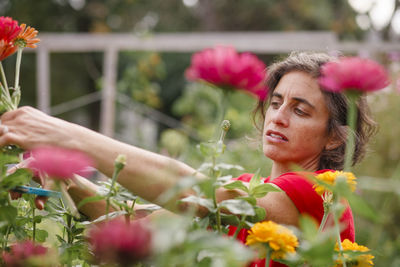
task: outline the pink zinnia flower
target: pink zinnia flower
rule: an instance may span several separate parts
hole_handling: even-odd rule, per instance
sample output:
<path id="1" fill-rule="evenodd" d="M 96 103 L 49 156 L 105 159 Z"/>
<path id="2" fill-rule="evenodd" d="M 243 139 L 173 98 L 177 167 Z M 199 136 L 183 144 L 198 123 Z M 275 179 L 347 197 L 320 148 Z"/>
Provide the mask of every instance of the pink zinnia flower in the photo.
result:
<path id="1" fill-rule="evenodd" d="M 390 84 L 388 73 L 386 72 L 385 68 L 376 62 L 369 59 L 364 59 L 356 57 L 344 57 L 336 62 L 330 62 L 323 65 L 321 69 L 321 76 L 319 80 L 320 85 L 327 91 L 340 92 L 344 90 L 355 90 L 365 92 L 375 91 L 384 88 Z"/>
<path id="2" fill-rule="evenodd" d="M 11 246 L 11 250 L 8 252 L 3 251 L 2 256 L 4 262 L 4 266 L 11 267 L 23 267 L 28 266 L 27 262 L 30 258 L 40 256 L 44 256 L 48 252 L 47 248 L 40 245 L 36 245 L 32 242 L 28 240 L 28 241 L 19 242 Z"/>
<path id="3" fill-rule="evenodd" d="M 18 24 L 18 22 L 9 17 L 2 17 L 4 16 L 0 17 L 0 61 L 11 55 L 16 51 L 18 47 L 14 45 L 13 41 L 18 35 L 21 30 L 21 28 Z"/>
<path id="4" fill-rule="evenodd" d="M 101 262 L 116 263 L 122 266 L 132 265 L 132 264 L 145 259 L 151 254 L 151 237 L 152 237 L 150 229 L 145 225 L 143 221 L 133 221 L 128 224 L 123 220 L 115 219 L 111 221 L 106 222 L 95 228 L 92 228 L 89 233 L 89 241 L 93 250 L 96 260 Z"/>
<path id="5" fill-rule="evenodd" d="M 238 54 L 236 50 L 232 47 L 226 46 L 217 46 L 214 48 L 209 48 L 194 54 L 191 61 L 191 65 L 185 72 L 187 79 L 192 81 L 203 80 L 217 86 L 243 90 L 248 92 L 262 100 L 266 98 L 268 90 L 264 83 L 266 76 L 266 65 L 254 55 L 250 53 L 246 53 Z"/>
<path id="6" fill-rule="evenodd" d="M 28 152 L 31 157 L 28 162 L 28 166 L 31 170 L 40 174 L 47 174 L 49 177 L 57 179 L 68 179 L 73 177 L 73 174 L 78 174 L 84 176 L 91 174 L 89 170 L 93 165 L 93 161 L 85 154 L 79 151 L 60 148 L 58 147 L 39 147 Z"/>

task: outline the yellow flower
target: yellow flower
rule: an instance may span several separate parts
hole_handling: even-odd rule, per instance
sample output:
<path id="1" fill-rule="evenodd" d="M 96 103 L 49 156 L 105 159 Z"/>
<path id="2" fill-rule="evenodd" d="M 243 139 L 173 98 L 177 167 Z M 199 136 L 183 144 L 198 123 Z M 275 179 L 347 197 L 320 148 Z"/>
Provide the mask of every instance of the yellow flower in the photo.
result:
<path id="1" fill-rule="evenodd" d="M 335 185 L 338 177 L 343 176 L 346 178 L 347 183 L 350 187 L 353 192 L 355 191 L 357 182 L 356 183 L 356 178 L 353 173 L 349 172 L 337 171 L 334 172 L 328 171 L 323 173 L 316 176 L 316 179 L 320 180 L 330 185 Z M 322 185 L 315 184 L 314 187 L 315 191 L 320 195 L 322 195 L 325 191 L 329 190 Z"/>
<path id="2" fill-rule="evenodd" d="M 37 47 L 36 43 L 40 42 L 40 38 L 36 38 L 38 31 L 34 29 L 36 28 L 30 27 L 31 26 L 26 27 L 26 24 L 22 24 L 20 25 L 21 29 L 17 37 L 15 38 L 14 43 L 19 46 L 23 48 L 26 47 L 32 48 L 36 48 Z"/>
<path id="3" fill-rule="evenodd" d="M 367 267 L 374 266 L 374 264 L 372 260 L 374 256 L 370 254 L 365 254 L 354 256 L 352 257 L 346 254 L 345 253 L 344 257 L 346 260 L 347 267 L 350 263 L 352 267 Z M 354 243 L 347 239 L 345 239 L 342 243 L 343 251 L 362 252 L 367 252 L 370 250 L 366 247 L 361 245 L 358 245 L 355 241 Z M 343 263 L 341 259 L 337 259 L 335 267 L 342 267 Z M 336 248 L 334 250 L 339 251 L 338 245 L 336 243 Z"/>
<path id="4" fill-rule="evenodd" d="M 271 221 L 266 221 L 257 223 L 249 230 L 249 234 L 246 240 L 246 245 L 260 247 L 261 244 L 265 244 L 269 246 L 272 250 L 271 259 L 281 259 L 285 257 L 287 253 L 294 253 L 295 249 L 298 245 L 298 240 L 291 230 L 281 225 L 275 223 Z"/>

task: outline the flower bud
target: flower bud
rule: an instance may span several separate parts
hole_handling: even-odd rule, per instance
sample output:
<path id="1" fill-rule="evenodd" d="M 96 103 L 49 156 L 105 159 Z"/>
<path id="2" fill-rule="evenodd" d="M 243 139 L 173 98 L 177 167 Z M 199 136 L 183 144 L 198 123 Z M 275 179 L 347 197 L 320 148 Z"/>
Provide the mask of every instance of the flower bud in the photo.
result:
<path id="1" fill-rule="evenodd" d="M 126 163 L 126 155 L 122 154 L 119 154 L 115 160 L 114 165 L 116 169 L 120 171 L 121 170 L 125 167 Z"/>
<path id="2" fill-rule="evenodd" d="M 222 130 L 224 130 L 226 132 L 230 129 L 231 125 L 230 121 L 228 120 L 223 120 L 223 121 L 221 125 Z"/>

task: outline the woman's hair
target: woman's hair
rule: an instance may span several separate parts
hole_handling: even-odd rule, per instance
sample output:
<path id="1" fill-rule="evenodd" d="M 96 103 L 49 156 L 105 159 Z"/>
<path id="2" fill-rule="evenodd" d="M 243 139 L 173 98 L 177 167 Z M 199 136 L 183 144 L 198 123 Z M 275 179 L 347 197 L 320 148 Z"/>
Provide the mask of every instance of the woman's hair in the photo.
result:
<path id="1" fill-rule="evenodd" d="M 270 102 L 272 94 L 282 77 L 286 74 L 293 71 L 301 71 L 308 74 L 312 77 L 317 79 L 321 75 L 320 69 L 323 64 L 338 59 L 323 53 L 299 52 L 293 52 L 285 59 L 270 66 L 266 83 L 269 89 L 269 95 L 267 99 L 258 103 L 253 113 L 253 119 L 257 128 L 262 131 L 262 127 L 265 117 L 266 110 Z M 339 139 L 341 144 L 333 150 L 323 150 L 320 159 L 318 169 L 328 169 L 343 170 L 346 141 L 346 134 L 345 127 L 347 119 L 348 101 L 343 93 L 335 93 L 322 90 L 327 106 L 329 113 L 329 117 L 327 125 L 327 131 L 328 137 L 335 133 Z M 359 101 L 357 107 L 358 112 L 357 125 L 355 132 L 355 149 L 353 159 L 353 165 L 362 159 L 366 150 L 366 145 L 369 139 L 376 131 L 376 124 L 371 118 L 365 96 L 362 96 Z"/>

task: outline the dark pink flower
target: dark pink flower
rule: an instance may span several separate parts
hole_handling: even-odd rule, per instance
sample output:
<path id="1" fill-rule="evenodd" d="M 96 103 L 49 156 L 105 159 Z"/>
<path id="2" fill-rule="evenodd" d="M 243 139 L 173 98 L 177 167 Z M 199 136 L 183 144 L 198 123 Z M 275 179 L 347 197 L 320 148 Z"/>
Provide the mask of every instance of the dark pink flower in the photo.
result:
<path id="1" fill-rule="evenodd" d="M 14 45 L 13 41 L 17 36 L 21 30 L 21 28 L 18 24 L 18 22 L 9 17 L 5 17 L 1 16 L 0 19 L 0 61 L 1 61 L 12 54 L 16 51 L 18 47 Z"/>
<path id="2" fill-rule="evenodd" d="M 89 233 L 89 241 L 90 243 L 97 261 L 103 262 L 116 263 L 120 266 L 126 266 L 145 259 L 151 254 L 151 239 L 152 235 L 150 230 L 142 220 L 136 221 L 132 221 L 128 224 L 123 220 L 115 219 L 111 221 L 106 222 L 95 228 L 92 228 Z"/>
<path id="3" fill-rule="evenodd" d="M 28 162 L 28 168 L 32 169 L 35 172 L 41 174 L 45 174 L 52 178 L 59 179 L 68 179 L 73 177 L 73 174 L 78 174 L 86 177 L 90 173 L 89 169 L 93 166 L 93 161 L 85 154 L 79 151 L 66 149 L 57 147 L 40 147 L 35 149 L 34 149 L 29 152 L 31 158 Z"/>
<path id="4" fill-rule="evenodd" d="M 372 60 L 355 57 L 344 57 L 339 60 L 340 61 L 327 63 L 321 67 L 321 76 L 319 80 L 320 85 L 327 91 L 340 92 L 344 90 L 355 90 L 365 92 L 375 91 L 384 88 L 390 84 L 389 77 L 384 67 Z"/>
<path id="5" fill-rule="evenodd" d="M 26 261 L 33 257 L 40 256 L 44 256 L 48 252 L 47 248 L 29 241 L 23 241 L 12 245 L 9 252 L 3 252 L 2 255 L 4 266 L 9 267 L 23 267 L 28 266 Z"/>
<path id="6" fill-rule="evenodd" d="M 217 46 L 214 48 L 209 48 L 194 54 L 191 61 L 191 65 L 185 72 L 187 79 L 192 81 L 203 80 L 209 83 L 225 88 L 238 89 L 246 91 L 258 97 L 259 99 L 264 100 L 268 92 L 266 85 L 264 83 L 266 76 L 266 65 L 254 55 L 250 53 L 246 53 L 238 54 L 236 50 L 232 47 L 226 46 Z"/>

